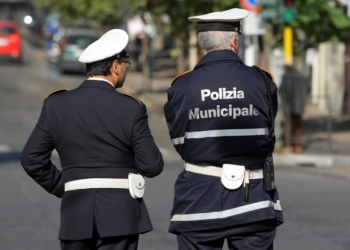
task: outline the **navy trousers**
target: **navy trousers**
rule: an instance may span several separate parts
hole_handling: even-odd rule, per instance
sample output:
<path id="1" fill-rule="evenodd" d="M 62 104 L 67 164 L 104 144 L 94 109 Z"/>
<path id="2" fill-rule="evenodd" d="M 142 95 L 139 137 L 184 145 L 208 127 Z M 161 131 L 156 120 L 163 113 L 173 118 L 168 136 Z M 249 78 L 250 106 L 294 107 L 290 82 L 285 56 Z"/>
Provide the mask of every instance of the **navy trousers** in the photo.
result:
<path id="1" fill-rule="evenodd" d="M 68 240 L 61 240 L 61 250 L 136 250 L 138 246 L 139 235 L 130 235 L 128 236 L 113 237 L 105 238 L 88 239 L 82 240 L 76 240 L 72 241 Z"/>
<path id="2" fill-rule="evenodd" d="M 221 229 L 192 232 L 183 232 L 177 236 L 178 246 L 178 250 L 221 250 L 224 244 L 224 240 L 227 239 L 228 245 L 230 250 L 273 250 L 273 243 L 276 233 L 276 225 L 275 220 L 266 220 L 238 226 L 239 227 L 232 227 Z"/>

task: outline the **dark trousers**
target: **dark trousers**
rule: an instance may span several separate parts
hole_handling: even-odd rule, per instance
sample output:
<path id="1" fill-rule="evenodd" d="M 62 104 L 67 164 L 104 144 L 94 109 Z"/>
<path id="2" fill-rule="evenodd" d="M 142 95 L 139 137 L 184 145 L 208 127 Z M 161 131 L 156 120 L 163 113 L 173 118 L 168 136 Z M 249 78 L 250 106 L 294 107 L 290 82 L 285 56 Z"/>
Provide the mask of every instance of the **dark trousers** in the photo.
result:
<path id="1" fill-rule="evenodd" d="M 300 115 L 291 115 L 286 117 L 284 133 L 284 138 L 285 146 L 287 147 L 291 146 L 292 147 L 302 147 L 302 116 Z"/>
<path id="2" fill-rule="evenodd" d="M 61 240 L 61 250 L 136 250 L 138 246 L 139 235 L 131 235 L 127 236 L 123 236 L 103 238 L 92 239 L 78 240 L 74 241 L 66 240 Z"/>
<path id="3" fill-rule="evenodd" d="M 178 250 L 221 250 L 224 244 L 224 240 L 227 239 L 228 245 L 230 250 L 273 250 L 273 242 L 276 232 L 276 225 L 275 220 L 265 220 L 236 227 L 232 227 L 221 229 L 203 231 L 193 232 L 183 232 L 177 236 L 178 246 Z"/>

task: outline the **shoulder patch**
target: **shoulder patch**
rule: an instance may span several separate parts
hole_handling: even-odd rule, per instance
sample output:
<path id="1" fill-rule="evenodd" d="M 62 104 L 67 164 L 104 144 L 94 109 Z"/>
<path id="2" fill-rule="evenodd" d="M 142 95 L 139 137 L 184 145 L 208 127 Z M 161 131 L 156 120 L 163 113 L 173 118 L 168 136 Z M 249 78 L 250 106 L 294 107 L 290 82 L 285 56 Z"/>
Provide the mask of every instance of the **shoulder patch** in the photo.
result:
<path id="1" fill-rule="evenodd" d="M 273 81 L 274 81 L 274 77 L 273 77 L 272 73 L 271 73 L 267 70 L 259 66 L 258 67 L 269 75 L 272 80 Z"/>
<path id="2" fill-rule="evenodd" d="M 129 94 L 125 93 L 122 94 L 129 97 L 130 97 L 134 99 L 139 102 L 140 105 L 143 103 L 137 98 Z"/>
<path id="3" fill-rule="evenodd" d="M 171 87 L 176 79 L 192 71 L 189 71 L 191 70 L 187 71 L 183 73 L 178 75 L 174 78 L 170 84 L 170 88 Z"/>
<path id="4" fill-rule="evenodd" d="M 52 95 L 63 91 L 69 91 L 69 90 L 65 88 L 60 88 L 62 89 L 58 89 L 54 91 L 53 91 L 49 94 L 48 94 L 46 98 L 47 98 Z"/>

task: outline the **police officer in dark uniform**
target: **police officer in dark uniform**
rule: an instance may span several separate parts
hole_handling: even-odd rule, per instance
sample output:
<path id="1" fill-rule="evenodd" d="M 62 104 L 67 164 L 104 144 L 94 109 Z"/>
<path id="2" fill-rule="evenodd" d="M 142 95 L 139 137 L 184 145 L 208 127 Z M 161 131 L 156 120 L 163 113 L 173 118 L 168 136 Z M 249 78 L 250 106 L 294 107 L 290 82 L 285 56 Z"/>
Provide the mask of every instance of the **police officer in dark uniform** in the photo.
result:
<path id="1" fill-rule="evenodd" d="M 168 91 L 168 100 L 164 108 L 171 139 L 177 151 L 184 161 L 184 169 L 179 175 L 175 185 L 175 194 L 169 231 L 177 235 L 178 245 L 180 250 L 203 249 L 221 249 L 226 238 L 230 249 L 239 249 L 262 250 L 272 249 L 277 226 L 284 222 L 280 202 L 276 188 L 270 191 L 264 191 L 264 167 L 268 156 L 273 149 L 268 145 L 272 142 L 269 131 L 271 123 L 267 85 L 270 84 L 270 94 L 274 117 L 277 111 L 277 87 L 268 71 L 246 66 L 238 56 L 238 35 L 240 31 L 240 21 L 248 15 L 248 11 L 241 9 L 232 9 L 226 11 L 212 13 L 200 16 L 190 17 L 189 21 L 198 22 L 198 37 L 199 43 L 205 54 L 192 71 L 188 71 L 174 79 Z"/>
<path id="2" fill-rule="evenodd" d="M 77 89 L 69 91 L 63 89 L 54 92 L 45 99 L 40 117 L 21 154 L 21 163 L 28 175 L 48 192 L 62 199 L 61 206 L 61 220 L 59 236 L 61 243 L 61 249 L 89 249 L 114 250 L 137 249 L 139 234 L 151 231 L 152 225 L 142 195 L 144 191 L 144 176 L 152 178 L 160 174 L 163 168 L 162 156 L 152 137 L 148 124 L 148 118 L 145 105 L 135 97 L 117 92 L 116 88 L 122 87 L 126 76 L 127 68 L 130 64 L 125 48 L 128 42 L 128 35 L 124 30 L 115 29 L 106 33 L 84 51 L 79 60 L 85 64 L 88 77 Z M 49 159 L 54 148 L 59 153 L 62 171 L 57 169 Z"/>

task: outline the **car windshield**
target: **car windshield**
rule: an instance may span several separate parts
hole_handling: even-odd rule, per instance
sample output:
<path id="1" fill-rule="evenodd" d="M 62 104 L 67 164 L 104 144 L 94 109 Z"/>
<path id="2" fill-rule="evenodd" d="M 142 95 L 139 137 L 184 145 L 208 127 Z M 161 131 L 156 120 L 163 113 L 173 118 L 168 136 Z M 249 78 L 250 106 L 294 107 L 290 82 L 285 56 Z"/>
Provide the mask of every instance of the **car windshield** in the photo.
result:
<path id="1" fill-rule="evenodd" d="M 72 35 L 74 36 L 70 36 L 68 40 L 68 45 L 77 45 L 80 49 L 84 49 L 86 48 L 92 43 L 98 39 L 98 37 L 92 36 Z"/>
<path id="2" fill-rule="evenodd" d="M 0 27 L 0 34 L 14 34 L 15 33 L 13 28 L 9 27 Z"/>

